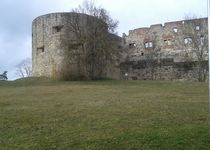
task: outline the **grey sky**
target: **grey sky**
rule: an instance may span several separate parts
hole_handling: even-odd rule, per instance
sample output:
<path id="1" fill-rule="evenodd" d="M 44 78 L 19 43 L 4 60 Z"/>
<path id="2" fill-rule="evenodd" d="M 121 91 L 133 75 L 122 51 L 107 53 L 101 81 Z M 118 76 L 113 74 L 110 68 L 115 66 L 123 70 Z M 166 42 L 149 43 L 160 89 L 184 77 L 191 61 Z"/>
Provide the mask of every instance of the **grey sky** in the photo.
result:
<path id="1" fill-rule="evenodd" d="M 22 60 L 28 57 L 31 57 L 31 24 L 33 19 L 40 15 L 53 12 L 67 12 L 76 7 L 84 1 L 82 0 L 32 0 L 34 1 L 26 0 L 1 0 L 0 9 L 0 73 L 5 70 L 9 71 L 8 75 L 10 79 L 15 79 L 15 66 Z M 128 33 L 128 30 L 136 28 L 148 26 L 152 24 L 162 23 L 172 21 L 181 20 L 187 15 L 195 15 L 199 17 L 207 17 L 207 0 L 96 0 L 96 4 L 101 6 L 108 10 L 113 18 L 119 21 L 119 25 L 118 32 L 120 36 L 123 32 Z"/>

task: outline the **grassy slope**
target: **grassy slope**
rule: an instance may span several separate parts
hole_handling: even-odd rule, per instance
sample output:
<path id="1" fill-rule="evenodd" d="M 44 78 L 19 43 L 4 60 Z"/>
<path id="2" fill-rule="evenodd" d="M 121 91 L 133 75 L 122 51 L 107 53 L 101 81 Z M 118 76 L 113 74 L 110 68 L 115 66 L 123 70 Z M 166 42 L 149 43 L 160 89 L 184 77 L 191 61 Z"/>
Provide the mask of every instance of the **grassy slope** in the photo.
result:
<path id="1" fill-rule="evenodd" d="M 208 89 L 206 84 L 202 83 L 160 82 L 162 81 L 116 81 L 72 82 L 39 81 L 28 80 L 30 81 L 0 82 L 0 149 L 73 149 L 77 150 L 82 149 L 120 149 L 118 150 L 128 149 L 210 149 L 210 145 L 207 140 L 210 133 L 208 123 Z"/>

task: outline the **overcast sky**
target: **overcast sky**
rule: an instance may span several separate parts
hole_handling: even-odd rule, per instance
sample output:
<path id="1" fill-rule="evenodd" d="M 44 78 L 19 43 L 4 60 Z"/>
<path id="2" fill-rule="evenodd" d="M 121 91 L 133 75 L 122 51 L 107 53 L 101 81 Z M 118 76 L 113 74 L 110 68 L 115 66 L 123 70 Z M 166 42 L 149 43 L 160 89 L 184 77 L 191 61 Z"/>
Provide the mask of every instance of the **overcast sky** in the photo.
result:
<path id="1" fill-rule="evenodd" d="M 0 7 L 0 73 L 8 69 L 8 75 L 9 79 L 13 79 L 16 77 L 15 72 L 15 68 L 18 63 L 22 60 L 28 57 L 32 58 L 31 57 L 31 24 L 33 19 L 40 15 L 48 13 L 57 12 L 69 12 L 71 9 L 76 7 L 84 1 L 82 0 L 1 0 Z M 96 4 L 103 7 L 109 11 L 111 16 L 115 19 L 119 21 L 118 32 L 120 36 L 123 32 L 128 33 L 129 30 L 141 27 L 151 26 L 149 25 L 153 24 L 162 23 L 172 21 L 182 20 L 186 15 L 195 15 L 198 17 L 207 17 L 207 0 L 96 0 Z"/>

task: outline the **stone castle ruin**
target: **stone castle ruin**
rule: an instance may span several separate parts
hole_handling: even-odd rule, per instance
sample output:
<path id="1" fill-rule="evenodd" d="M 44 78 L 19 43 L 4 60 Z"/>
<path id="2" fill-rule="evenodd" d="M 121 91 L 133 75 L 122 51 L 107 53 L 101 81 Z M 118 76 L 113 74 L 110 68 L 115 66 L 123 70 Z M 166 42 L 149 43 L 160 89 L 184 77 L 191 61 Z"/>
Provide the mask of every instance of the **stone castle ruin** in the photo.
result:
<path id="1" fill-rule="evenodd" d="M 120 67 L 122 74 L 129 74 L 128 78 L 133 79 L 139 79 L 148 80 L 146 79 L 157 80 L 159 79 L 164 80 L 174 80 L 178 79 L 185 80 L 206 80 L 207 75 L 208 71 L 208 28 L 207 30 L 208 23 L 207 18 L 203 18 L 199 19 L 185 20 L 165 23 L 163 26 L 162 24 L 152 25 L 148 28 L 141 28 L 130 30 L 128 35 L 123 34 L 122 40 L 125 50 L 124 59 L 121 64 Z"/>
<path id="2" fill-rule="evenodd" d="M 206 45 L 207 35 L 207 18 L 203 18 L 199 19 L 187 20 L 165 23 L 164 26 L 160 24 L 156 25 L 152 25 L 148 28 L 142 28 L 130 30 L 128 35 L 123 34 L 122 38 L 110 36 L 112 38 L 118 43 L 116 48 L 120 54 L 115 63 L 108 68 L 106 75 L 108 77 L 118 79 L 141 79 L 145 80 L 150 79 L 162 79 L 166 80 L 183 79 L 198 79 L 198 75 L 196 72 L 200 71 L 196 64 L 200 63 L 207 64 L 208 54 L 208 45 Z M 67 75 L 80 76 L 86 73 L 78 65 L 78 55 L 82 55 L 81 46 L 71 29 L 70 22 L 75 13 L 53 13 L 38 17 L 33 21 L 32 28 L 32 58 L 33 76 L 59 77 Z M 91 16 L 83 14 L 79 14 L 78 22 L 81 27 L 84 27 L 84 30 L 91 30 L 91 22 L 88 21 L 91 17 L 93 22 L 98 19 Z M 198 52 L 193 50 L 197 49 L 202 50 L 202 60 L 198 56 Z M 196 47 L 196 43 L 192 42 L 199 39 L 200 44 Z M 207 68 L 204 67 L 203 71 L 206 76 L 207 73 Z M 194 26 L 189 28 L 187 25 L 192 25 Z M 195 35 L 200 38 L 195 39 Z"/>
<path id="3" fill-rule="evenodd" d="M 100 24 L 100 30 L 106 30 L 102 33 L 107 33 L 111 40 L 120 43 L 120 38 L 112 34 L 109 34 L 107 28 L 106 24 L 100 20 L 94 17 L 85 14 L 73 13 L 53 13 L 38 17 L 33 21 L 32 26 L 32 72 L 33 76 L 43 76 L 62 79 L 79 79 L 87 77 L 87 68 L 84 63 L 81 62 L 85 55 L 84 52 L 84 47 L 91 47 L 91 42 L 83 42 L 87 36 L 92 35 L 89 33 L 94 33 L 95 28 L 93 27 Z M 116 73 L 112 73 L 116 70 L 108 68 L 107 67 L 107 72 L 102 74 L 105 76 L 113 77 L 117 78 Z M 100 70 L 95 70 L 94 72 L 96 75 L 100 73 L 101 74 Z M 80 28 L 76 29 L 73 28 Z"/>
<path id="4" fill-rule="evenodd" d="M 75 13 L 54 13 L 45 15 L 39 17 L 34 20 L 32 26 L 32 58 L 33 76 L 42 76 L 59 78 L 66 74 L 67 75 L 69 70 L 72 76 L 78 72 L 76 56 L 80 54 L 81 48 L 76 38 L 75 33 L 73 33 L 71 29 L 70 22 L 74 17 Z M 88 22 L 87 21 L 90 16 L 84 14 L 80 14 L 78 20 L 78 24 L 84 28 L 88 26 Z"/>

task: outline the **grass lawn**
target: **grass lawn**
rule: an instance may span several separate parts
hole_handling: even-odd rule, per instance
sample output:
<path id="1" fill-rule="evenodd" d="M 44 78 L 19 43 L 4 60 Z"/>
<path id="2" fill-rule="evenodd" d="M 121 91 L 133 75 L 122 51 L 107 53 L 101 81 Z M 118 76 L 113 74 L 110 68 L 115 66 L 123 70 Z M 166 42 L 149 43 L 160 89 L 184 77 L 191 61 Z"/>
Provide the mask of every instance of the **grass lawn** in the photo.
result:
<path id="1" fill-rule="evenodd" d="M 5 82 L 0 82 L 0 149 L 37 150 L 53 149 L 84 150 L 88 149 L 93 150 L 133 150 L 166 149 L 171 150 L 175 149 L 186 150 L 201 150 L 210 149 L 210 143 L 207 142 L 210 135 L 210 127 L 208 123 L 208 88 L 207 83 L 179 82 L 157 81 L 97 81 L 69 82 L 32 79 L 28 80 Z"/>

